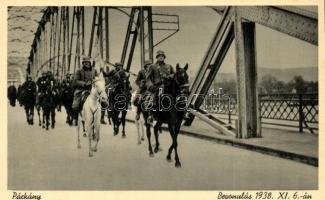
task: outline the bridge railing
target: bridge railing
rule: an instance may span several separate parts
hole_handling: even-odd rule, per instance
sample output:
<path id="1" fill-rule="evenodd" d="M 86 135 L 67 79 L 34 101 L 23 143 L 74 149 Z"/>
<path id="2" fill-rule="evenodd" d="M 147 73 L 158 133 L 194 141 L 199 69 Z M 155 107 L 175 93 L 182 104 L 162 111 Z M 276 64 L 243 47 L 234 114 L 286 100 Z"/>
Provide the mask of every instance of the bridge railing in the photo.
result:
<path id="1" fill-rule="evenodd" d="M 304 127 L 308 128 L 313 134 L 313 130 L 318 130 L 318 127 L 310 127 L 310 123 L 311 124 L 317 125 L 319 121 L 318 116 L 318 93 L 311 93 L 307 94 L 259 94 L 259 103 L 260 115 L 262 119 L 266 119 L 275 120 L 275 123 L 269 123 L 264 120 L 262 122 L 266 124 L 281 125 L 294 127 L 298 127 L 300 132 L 302 132 Z M 205 110 L 210 113 L 228 115 L 229 124 L 231 121 L 238 112 L 237 101 L 236 95 L 207 95 L 204 103 L 201 108 Z M 298 122 L 299 126 L 294 126 L 287 124 L 276 123 L 277 120 L 281 120 L 288 121 Z"/>

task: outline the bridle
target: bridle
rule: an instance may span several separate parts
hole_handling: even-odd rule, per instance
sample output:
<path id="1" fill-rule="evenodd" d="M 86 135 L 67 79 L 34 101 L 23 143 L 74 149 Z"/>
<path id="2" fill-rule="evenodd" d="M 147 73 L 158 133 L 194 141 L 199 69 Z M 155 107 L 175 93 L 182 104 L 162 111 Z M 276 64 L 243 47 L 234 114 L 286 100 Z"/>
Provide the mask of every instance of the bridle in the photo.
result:
<path id="1" fill-rule="evenodd" d="M 178 83 L 182 94 L 183 94 L 183 91 L 188 88 L 189 88 L 190 84 L 188 82 L 183 84 L 181 84 L 180 85 L 179 82 L 177 78 L 177 73 L 176 71 L 174 78 L 175 82 L 176 80 L 177 85 Z"/>
<path id="2" fill-rule="evenodd" d="M 98 101 L 100 101 L 100 97 L 103 91 L 98 91 L 96 88 L 97 97 Z M 94 88 L 96 82 L 101 80 L 99 79 L 95 80 L 94 81 L 93 79 L 92 84 Z M 106 87 L 105 86 L 105 88 L 106 88 Z"/>

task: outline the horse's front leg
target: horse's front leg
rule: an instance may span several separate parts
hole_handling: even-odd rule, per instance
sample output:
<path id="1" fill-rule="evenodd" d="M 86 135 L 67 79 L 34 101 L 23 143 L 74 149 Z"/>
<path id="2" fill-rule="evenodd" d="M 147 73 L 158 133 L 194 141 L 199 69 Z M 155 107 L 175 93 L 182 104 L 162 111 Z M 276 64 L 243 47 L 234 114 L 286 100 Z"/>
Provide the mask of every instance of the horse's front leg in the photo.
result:
<path id="1" fill-rule="evenodd" d="M 171 154 L 174 147 L 174 130 L 171 124 L 169 122 L 168 127 L 169 131 L 172 141 L 172 143 L 168 150 L 168 153 L 166 158 L 168 162 L 171 162 Z"/>
<path id="2" fill-rule="evenodd" d="M 144 141 L 144 124 L 143 120 L 139 120 L 141 129 L 141 140 Z"/>
<path id="3" fill-rule="evenodd" d="M 30 124 L 33 125 L 34 123 L 34 105 L 32 105 L 30 109 L 30 117 L 31 115 Z"/>
<path id="4" fill-rule="evenodd" d="M 36 106 L 36 108 L 38 116 L 39 122 L 39 126 L 41 126 L 41 120 L 40 111 L 40 107 L 38 106 Z"/>
<path id="5" fill-rule="evenodd" d="M 88 123 L 90 122 L 86 122 L 87 132 L 88 137 L 89 141 L 89 157 L 92 157 L 93 156 L 92 145 L 92 140 L 93 134 L 91 132 L 93 131 L 93 127 L 90 126 L 92 125 Z"/>
<path id="6" fill-rule="evenodd" d="M 46 115 L 46 130 L 50 129 L 49 128 L 50 122 L 50 110 L 47 110 Z"/>
<path id="7" fill-rule="evenodd" d="M 151 132 L 150 128 L 151 130 L 151 125 L 147 123 L 146 124 L 146 128 L 148 143 L 149 156 L 152 157 L 154 156 L 152 149 L 151 142 Z"/>
<path id="8" fill-rule="evenodd" d="M 66 123 L 70 125 L 70 112 L 68 107 L 65 102 L 63 105 L 66 111 Z"/>
<path id="9" fill-rule="evenodd" d="M 125 128 L 126 116 L 127 112 L 128 111 L 124 110 L 123 109 L 121 118 L 122 128 L 122 137 L 125 138 L 126 137 L 125 132 Z"/>
<path id="10" fill-rule="evenodd" d="M 116 111 L 113 111 L 112 114 L 113 127 L 114 135 L 115 137 L 117 135 L 119 131 L 118 130 L 119 123 L 118 125 L 119 121 L 118 116 L 118 114 L 116 114 Z"/>
<path id="11" fill-rule="evenodd" d="M 94 137 L 95 141 L 95 144 L 93 150 L 95 152 L 97 152 L 97 148 L 100 136 L 100 113 L 98 110 L 96 118 L 94 121 L 94 123 L 95 139 Z"/>
<path id="12" fill-rule="evenodd" d="M 159 147 L 160 143 L 159 142 L 159 136 L 158 131 L 161 126 L 161 122 L 158 121 L 155 125 L 154 128 L 155 141 L 156 141 L 154 152 L 156 153 L 161 150 Z"/>
<path id="13" fill-rule="evenodd" d="M 138 140 L 138 144 L 141 144 L 140 133 L 140 126 L 139 128 L 140 124 L 140 120 L 136 118 L 135 119 L 135 123 L 137 130 Z"/>
<path id="14" fill-rule="evenodd" d="M 112 122 L 111 121 L 111 115 L 109 111 L 107 111 L 108 115 L 107 115 L 109 124 L 110 126 Z"/>
<path id="15" fill-rule="evenodd" d="M 174 139 L 174 143 L 175 159 L 175 167 L 181 167 L 181 163 L 179 159 L 178 152 L 178 148 L 177 150 L 178 144 L 177 140 L 180 129 L 183 119 L 182 116 L 177 122 L 175 125 Z"/>
<path id="16" fill-rule="evenodd" d="M 81 148 L 80 139 L 80 127 L 81 125 L 80 120 L 77 125 L 77 148 Z"/>
<path id="17" fill-rule="evenodd" d="M 42 115 L 42 127 L 45 128 L 46 122 L 45 124 L 46 116 L 46 112 L 43 108 Z"/>
<path id="18" fill-rule="evenodd" d="M 30 124 L 29 115 L 28 107 L 26 106 L 23 108 L 25 109 L 26 119 L 28 124 Z"/>
<path id="19" fill-rule="evenodd" d="M 181 164 L 179 158 L 177 149 L 178 145 L 177 139 L 178 135 L 177 131 L 176 133 L 175 131 L 174 138 L 174 142 L 173 140 L 174 144 L 175 159 L 175 167 L 177 168 L 181 167 Z"/>
<path id="20" fill-rule="evenodd" d="M 54 129 L 55 125 L 55 107 L 53 108 L 51 108 L 51 113 L 50 111 L 51 117 L 51 128 Z"/>

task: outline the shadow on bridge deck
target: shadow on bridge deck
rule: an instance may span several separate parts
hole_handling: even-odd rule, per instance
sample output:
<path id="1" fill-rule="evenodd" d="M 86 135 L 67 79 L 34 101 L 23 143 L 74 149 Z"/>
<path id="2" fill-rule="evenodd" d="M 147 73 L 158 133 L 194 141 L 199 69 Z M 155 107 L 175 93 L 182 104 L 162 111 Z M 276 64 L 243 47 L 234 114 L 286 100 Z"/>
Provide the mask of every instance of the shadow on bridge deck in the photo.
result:
<path id="1" fill-rule="evenodd" d="M 220 143 L 227 144 L 233 146 L 268 154 L 284 158 L 293 160 L 315 166 L 318 166 L 318 136 L 307 133 L 299 133 L 298 131 L 290 130 L 286 129 L 282 127 L 277 128 L 273 127 L 263 126 L 262 131 L 262 138 L 239 139 L 232 136 L 224 135 L 220 132 L 199 119 L 195 119 L 193 123 L 190 127 L 182 126 L 181 133 L 187 135 Z M 134 117 L 134 113 L 129 112 L 128 117 L 129 121 L 133 121 Z M 167 131 L 167 126 L 165 130 Z"/>

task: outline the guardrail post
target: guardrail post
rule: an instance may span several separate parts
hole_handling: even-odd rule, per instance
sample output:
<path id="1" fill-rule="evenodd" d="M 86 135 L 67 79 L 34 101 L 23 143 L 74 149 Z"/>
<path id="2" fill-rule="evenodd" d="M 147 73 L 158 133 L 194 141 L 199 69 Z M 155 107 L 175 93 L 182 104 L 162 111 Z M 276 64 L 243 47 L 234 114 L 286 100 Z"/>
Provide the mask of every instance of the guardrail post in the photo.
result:
<path id="1" fill-rule="evenodd" d="M 231 107 L 231 99 L 229 95 L 228 97 L 228 120 L 229 126 L 232 122 L 231 121 L 231 110 L 232 112 Z"/>
<path id="2" fill-rule="evenodd" d="M 304 116 L 302 104 L 303 103 L 302 100 L 302 94 L 299 94 L 299 111 L 298 109 L 299 117 L 299 132 L 303 132 L 303 126 Z"/>

